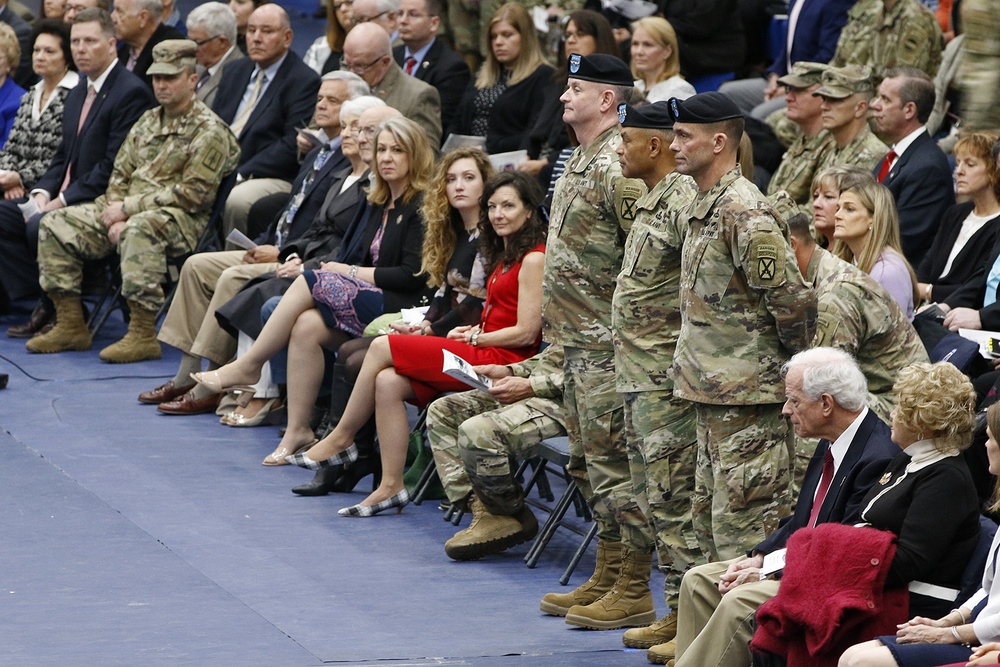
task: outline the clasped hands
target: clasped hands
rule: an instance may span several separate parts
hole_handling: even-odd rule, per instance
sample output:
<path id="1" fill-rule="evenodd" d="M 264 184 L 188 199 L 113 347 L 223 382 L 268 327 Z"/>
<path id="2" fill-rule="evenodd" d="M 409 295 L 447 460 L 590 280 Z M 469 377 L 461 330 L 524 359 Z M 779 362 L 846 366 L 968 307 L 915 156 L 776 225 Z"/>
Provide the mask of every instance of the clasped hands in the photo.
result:
<path id="1" fill-rule="evenodd" d="M 763 567 L 764 555 L 758 553 L 751 557 L 731 564 L 720 577 L 718 588 L 720 594 L 724 595 L 742 584 L 755 582 L 761 580 L 761 571 Z"/>

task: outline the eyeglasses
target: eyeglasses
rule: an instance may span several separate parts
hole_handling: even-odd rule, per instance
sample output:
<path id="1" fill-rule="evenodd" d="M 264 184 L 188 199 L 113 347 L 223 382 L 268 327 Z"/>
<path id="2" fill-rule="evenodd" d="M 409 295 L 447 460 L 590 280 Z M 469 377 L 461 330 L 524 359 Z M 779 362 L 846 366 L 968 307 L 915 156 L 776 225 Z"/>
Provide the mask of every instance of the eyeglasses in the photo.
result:
<path id="1" fill-rule="evenodd" d="M 354 15 L 355 24 L 365 23 L 374 21 L 392 12 L 388 11 L 384 11 L 380 13 L 370 17 L 365 17 Z"/>
<path id="2" fill-rule="evenodd" d="M 354 65 L 345 60 L 342 61 L 341 66 L 341 71 L 345 71 L 360 75 L 382 60 L 386 56 L 380 56 L 366 65 Z"/>
<path id="3" fill-rule="evenodd" d="M 203 40 L 193 40 L 198 48 L 199 48 L 212 41 L 220 38 L 222 35 L 217 35 L 210 37 Z"/>
<path id="4" fill-rule="evenodd" d="M 68 4 L 64 4 L 64 12 L 74 12 L 78 13 L 88 8 L 88 5 L 78 4 L 70 4 L 66 3 Z"/>
<path id="5" fill-rule="evenodd" d="M 402 19 L 408 19 L 417 20 L 425 18 L 429 16 L 429 14 L 403 10 L 399 12 L 399 17 Z"/>
<path id="6" fill-rule="evenodd" d="M 344 8 L 352 8 L 353 4 L 353 0 L 346 0 L 342 2 L 335 2 L 333 5 L 334 10 L 340 10 Z"/>

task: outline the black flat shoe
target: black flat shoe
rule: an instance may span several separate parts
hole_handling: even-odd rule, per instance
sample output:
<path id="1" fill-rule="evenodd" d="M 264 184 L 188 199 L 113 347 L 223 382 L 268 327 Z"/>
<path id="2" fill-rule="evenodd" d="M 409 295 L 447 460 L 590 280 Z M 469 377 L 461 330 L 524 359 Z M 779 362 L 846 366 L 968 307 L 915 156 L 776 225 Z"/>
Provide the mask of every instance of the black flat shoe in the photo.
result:
<path id="1" fill-rule="evenodd" d="M 302 496 L 324 496 L 335 490 L 334 486 L 343 473 L 342 465 L 318 470 L 311 481 L 307 483 L 293 488 L 292 492 Z"/>

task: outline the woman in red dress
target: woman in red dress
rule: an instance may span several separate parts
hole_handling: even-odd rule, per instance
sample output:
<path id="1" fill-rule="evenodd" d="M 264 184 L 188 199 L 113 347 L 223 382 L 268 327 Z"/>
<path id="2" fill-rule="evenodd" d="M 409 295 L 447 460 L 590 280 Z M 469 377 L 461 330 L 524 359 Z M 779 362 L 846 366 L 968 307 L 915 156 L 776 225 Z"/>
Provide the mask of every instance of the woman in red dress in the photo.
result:
<path id="1" fill-rule="evenodd" d="M 489 275 L 482 322 L 475 326 L 458 326 L 445 337 L 389 335 L 378 338 L 371 345 L 341 421 L 329 435 L 304 453 L 287 457 L 289 462 L 313 470 L 354 461 L 359 453 L 352 439 L 375 410 L 383 470 L 380 486 L 360 504 L 340 510 L 343 516 L 371 516 L 392 507 L 400 509 L 410 501 L 402 480 L 408 440 L 408 424 L 405 401 L 424 404 L 441 392 L 466 390 L 468 386 L 441 372 L 445 348 L 472 364 L 511 363 L 534 355 L 540 342 L 542 280 L 546 227 L 538 209 L 543 195 L 534 179 L 521 172 L 506 172 L 491 178 L 483 192 L 484 210 L 480 225 L 480 249 Z"/>

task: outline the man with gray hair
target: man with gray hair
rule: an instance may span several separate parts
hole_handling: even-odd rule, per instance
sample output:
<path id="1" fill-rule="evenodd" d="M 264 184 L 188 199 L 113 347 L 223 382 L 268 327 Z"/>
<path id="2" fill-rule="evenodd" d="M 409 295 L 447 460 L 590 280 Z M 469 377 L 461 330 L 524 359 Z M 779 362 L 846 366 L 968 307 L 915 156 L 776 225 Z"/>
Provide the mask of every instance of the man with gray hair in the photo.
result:
<path id="1" fill-rule="evenodd" d="M 236 16 L 229 6 L 220 2 L 209 2 L 192 9 L 187 18 L 188 37 L 198 45 L 196 55 L 199 77 L 196 89 L 196 97 L 210 107 L 214 101 L 224 66 L 245 56 L 236 48 L 237 32 Z"/>
<path id="2" fill-rule="evenodd" d="M 125 67 L 139 77 L 152 89 L 152 77 L 146 72 L 153 61 L 153 46 L 167 39 L 182 39 L 186 38 L 180 31 L 161 22 L 163 7 L 161 0 L 116 0 L 111 16 L 115 29 L 115 36 L 119 40 L 118 57 Z"/>
<path id="3" fill-rule="evenodd" d="M 744 667 L 751 662 L 749 643 L 753 633 L 751 624 L 756 608 L 778 593 L 779 582 L 773 578 L 761 579 L 762 572 L 771 572 L 770 554 L 782 554 L 787 541 L 796 530 L 828 522 L 852 524 L 859 518 L 862 500 L 899 449 L 890 439 L 890 428 L 866 406 L 868 391 L 865 377 L 852 356 L 836 348 L 820 347 L 798 352 L 783 367 L 786 401 L 781 412 L 789 419 L 798 437 L 820 439 L 802 484 L 802 488 L 792 518 L 749 551 L 750 557 L 706 564 L 689 570 L 682 579 L 676 647 L 669 643 L 650 649 L 650 661 L 683 667 L 709 664 L 720 667 Z"/>
<path id="4" fill-rule="evenodd" d="M 352 16 L 355 25 L 370 23 L 377 25 L 383 29 L 390 38 L 391 42 L 396 45 L 399 35 L 399 18 L 400 0 L 355 0 L 352 6 Z"/>

